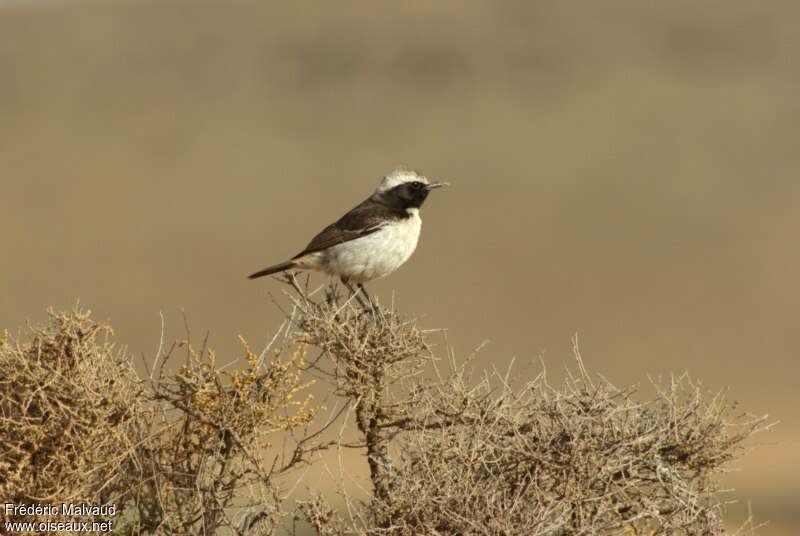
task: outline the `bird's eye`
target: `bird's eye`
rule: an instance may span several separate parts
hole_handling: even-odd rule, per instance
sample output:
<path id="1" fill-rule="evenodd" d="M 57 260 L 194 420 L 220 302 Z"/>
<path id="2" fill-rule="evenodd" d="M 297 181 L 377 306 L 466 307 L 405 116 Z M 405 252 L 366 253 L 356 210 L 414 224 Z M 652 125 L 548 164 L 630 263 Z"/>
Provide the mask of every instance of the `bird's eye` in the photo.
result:
<path id="1" fill-rule="evenodd" d="M 412 184 L 412 188 L 415 190 L 421 190 L 424 186 L 424 184 L 420 182 L 413 182 Z"/>

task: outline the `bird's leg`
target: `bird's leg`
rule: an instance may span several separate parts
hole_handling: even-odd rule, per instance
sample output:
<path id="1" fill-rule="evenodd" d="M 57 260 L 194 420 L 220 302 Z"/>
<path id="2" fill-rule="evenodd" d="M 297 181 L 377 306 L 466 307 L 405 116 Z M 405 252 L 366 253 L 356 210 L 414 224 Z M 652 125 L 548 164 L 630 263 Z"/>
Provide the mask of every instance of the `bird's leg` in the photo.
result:
<path id="1" fill-rule="evenodd" d="M 366 298 L 373 311 L 377 313 L 378 311 L 378 307 L 376 303 L 372 300 L 365 287 L 362 282 L 357 284 L 359 285 L 357 285 L 359 289 L 363 294 Z"/>
<path id="2" fill-rule="evenodd" d="M 345 287 L 349 290 L 351 296 L 355 296 L 355 298 L 361 307 L 365 309 L 367 308 L 367 306 L 358 294 L 358 293 L 350 284 L 348 279 L 344 277 L 340 277 L 341 281 Z M 358 286 L 361 288 L 361 285 Z"/>

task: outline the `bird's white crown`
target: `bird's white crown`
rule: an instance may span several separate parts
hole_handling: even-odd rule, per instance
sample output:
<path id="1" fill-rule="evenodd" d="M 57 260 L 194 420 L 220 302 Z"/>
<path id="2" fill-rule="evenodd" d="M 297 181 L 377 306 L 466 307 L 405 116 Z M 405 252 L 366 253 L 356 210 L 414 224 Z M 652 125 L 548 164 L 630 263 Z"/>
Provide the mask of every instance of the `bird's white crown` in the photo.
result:
<path id="1" fill-rule="evenodd" d="M 429 183 L 428 179 L 423 175 L 415 171 L 404 168 L 399 168 L 392 171 L 381 179 L 375 193 L 380 194 L 390 190 L 401 184 L 409 182 L 421 182 L 427 184 Z"/>

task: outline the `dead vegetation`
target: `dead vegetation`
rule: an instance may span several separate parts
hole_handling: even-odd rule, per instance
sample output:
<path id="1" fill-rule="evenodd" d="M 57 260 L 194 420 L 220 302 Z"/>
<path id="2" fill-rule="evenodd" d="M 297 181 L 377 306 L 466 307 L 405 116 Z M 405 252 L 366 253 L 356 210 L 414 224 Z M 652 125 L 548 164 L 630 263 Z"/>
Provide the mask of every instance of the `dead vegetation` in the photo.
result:
<path id="1" fill-rule="evenodd" d="M 301 380 L 301 371 L 306 348 L 302 343 L 294 344 L 285 362 L 281 358 L 288 348 L 267 349 L 257 356 L 242 339 L 245 354 L 238 369 L 227 372 L 217 365 L 215 352 L 204 347 L 198 351 L 187 341 L 180 341 L 158 358 L 149 383 L 148 397 L 155 409 L 156 418 L 146 433 L 140 437 L 132 459 L 130 491 L 137 514 L 129 528 L 129 533 L 214 534 L 221 530 L 242 534 L 272 534 L 281 521 L 281 500 L 274 479 L 307 460 L 309 452 L 298 445 L 288 458 L 274 455 L 270 441 L 275 434 L 303 426 L 312 421 L 319 408 L 312 406 L 313 395 L 303 393 L 312 382 Z M 176 372 L 168 373 L 168 362 L 179 349 L 185 349 L 184 362 Z"/>
<path id="2" fill-rule="evenodd" d="M 744 439 L 765 427 L 765 419 L 739 413 L 722 393 L 712 394 L 685 374 L 654 385 L 657 396 L 644 402 L 634 388 L 618 388 L 603 378 L 588 374 L 575 344 L 575 369 L 561 386 L 552 386 L 544 372 L 525 384 L 514 386 L 512 370 L 486 372 L 473 379 L 467 361 L 450 356 L 442 360 L 435 357 L 425 332 L 393 311 L 361 312 L 344 305 L 332 288 L 316 300 L 294 280 L 288 279 L 294 290 L 294 322 L 303 340 L 318 351 L 310 365 L 352 409 L 363 443 L 354 446 L 366 450 L 373 490 L 372 500 L 363 505 L 349 500 L 348 517 L 337 515 L 320 495 L 302 505 L 301 512 L 321 535 L 463 535 L 476 534 L 538 536 L 624 534 L 716 535 L 725 533 L 718 477 L 733 458 L 742 453 Z"/>
<path id="3" fill-rule="evenodd" d="M 133 368 L 108 339 L 112 329 L 92 321 L 88 313 L 76 311 L 69 314 L 51 312 L 49 326 L 30 329 L 28 341 L 12 341 L 7 331 L 0 344 L 0 498 L 16 504 L 58 504 L 62 502 L 104 504 L 114 499 L 123 481 L 118 468 L 129 461 L 128 449 L 139 428 L 147 425 L 151 416 Z"/>
<path id="4" fill-rule="evenodd" d="M 595 535 L 614 534 L 723 535 L 724 500 L 717 478 L 743 450 L 744 439 L 767 427 L 764 419 L 741 414 L 721 393 L 713 394 L 685 375 L 654 383 L 656 395 L 650 399 L 585 371 L 576 344 L 574 372 L 555 386 L 544 372 L 525 383 L 511 381 L 513 371 L 472 373 L 469 360 L 436 356 L 427 333 L 392 309 L 361 310 L 335 285 L 312 290 L 289 275 L 287 323 L 263 353 L 254 354 L 243 340 L 244 356 L 235 367 L 223 370 L 212 350 L 181 341 L 160 350 L 143 378 L 136 375 L 128 359 L 105 338 L 111 331 L 80 310 L 67 314 L 52 313 L 49 326 L 31 331 L 30 340 L 3 338 L 0 347 L 0 494 L 18 504 L 76 502 L 118 505 L 121 511 L 114 532 L 126 534 L 278 534 L 288 530 L 284 519 L 291 514 L 322 536 L 369 535 Z M 338 512 L 318 493 L 289 513 L 276 479 L 303 465 L 317 462 L 314 453 L 333 448 L 365 451 L 373 493 L 368 501 L 353 500 L 340 482 L 346 508 Z M 314 379 L 322 380 L 337 403 L 322 425 L 313 423 L 318 410 L 306 390 Z M 284 449 L 273 448 L 275 433 L 290 439 Z"/>
<path id="5" fill-rule="evenodd" d="M 214 351 L 205 347 L 196 350 L 186 339 L 159 350 L 148 377 L 138 377 L 129 359 L 107 339 L 112 329 L 93 320 L 88 312 L 77 309 L 69 313 L 50 313 L 49 325 L 29 331 L 29 339 L 12 340 L 7 332 L 0 343 L 0 492 L 6 504 L 57 504 L 116 505 L 115 534 L 273 534 L 283 516 L 274 479 L 308 459 L 310 452 L 298 445 L 288 456 L 276 456 L 268 443 L 276 434 L 306 425 L 319 408 L 312 406 L 312 397 L 304 393 L 310 382 L 300 379 L 306 345 L 269 347 L 256 356 L 242 339 L 245 355 L 229 373 L 217 364 Z M 0 511 L 0 521 L 34 522 L 69 518 L 47 516 L 10 516 Z"/>

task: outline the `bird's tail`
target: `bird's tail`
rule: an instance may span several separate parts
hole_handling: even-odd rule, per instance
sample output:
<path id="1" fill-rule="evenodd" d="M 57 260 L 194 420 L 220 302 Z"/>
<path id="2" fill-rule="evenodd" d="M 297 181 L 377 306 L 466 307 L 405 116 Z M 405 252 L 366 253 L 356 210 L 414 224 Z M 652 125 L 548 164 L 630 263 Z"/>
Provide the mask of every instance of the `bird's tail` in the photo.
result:
<path id="1" fill-rule="evenodd" d="M 297 266 L 297 262 L 293 260 L 285 262 L 271 266 L 252 274 L 248 276 L 249 279 L 253 279 L 277 273 L 290 269 Z"/>

